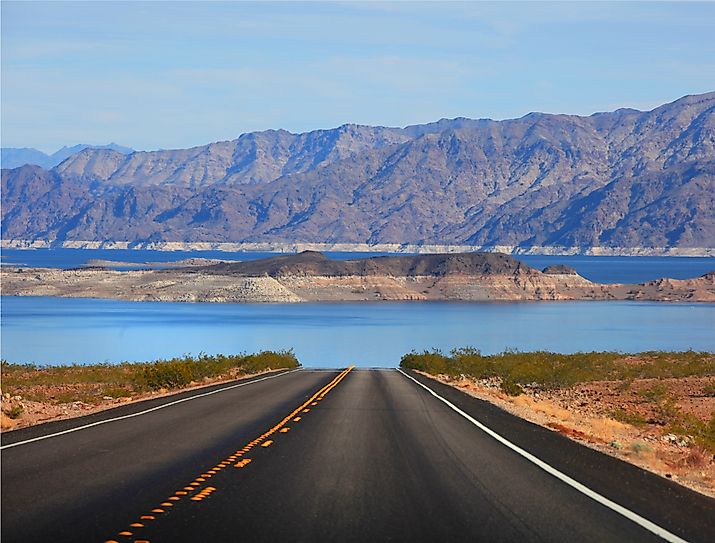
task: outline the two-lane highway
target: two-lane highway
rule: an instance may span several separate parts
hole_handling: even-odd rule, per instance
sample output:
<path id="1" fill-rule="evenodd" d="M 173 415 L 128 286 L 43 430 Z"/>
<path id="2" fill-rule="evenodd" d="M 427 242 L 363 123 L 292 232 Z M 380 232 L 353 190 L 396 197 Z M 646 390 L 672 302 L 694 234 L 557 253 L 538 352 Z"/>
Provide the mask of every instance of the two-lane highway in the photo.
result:
<path id="1" fill-rule="evenodd" d="M 422 376 L 391 370 L 297 371 L 249 382 L 188 393 L 83 419 L 3 435 L 2 468 L 2 541 L 24 541 L 240 541 L 715 541 L 715 501 L 580 445 Z"/>

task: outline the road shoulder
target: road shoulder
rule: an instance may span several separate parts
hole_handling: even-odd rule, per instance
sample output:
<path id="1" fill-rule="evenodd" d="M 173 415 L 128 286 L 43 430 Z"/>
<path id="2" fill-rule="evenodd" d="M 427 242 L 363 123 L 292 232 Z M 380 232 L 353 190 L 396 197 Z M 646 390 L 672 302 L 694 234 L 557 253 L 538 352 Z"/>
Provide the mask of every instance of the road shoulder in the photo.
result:
<path id="1" fill-rule="evenodd" d="M 583 445 L 559 433 L 511 414 L 495 404 L 468 394 L 459 389 L 412 370 L 407 369 L 406 373 L 518 447 L 601 495 L 674 533 L 687 538 L 682 532 L 685 525 L 689 534 L 715 534 L 712 512 L 715 508 L 715 499 L 701 494 L 628 463 Z M 679 502 L 688 513 L 688 518 L 675 517 L 669 504 L 674 501 Z M 654 500 L 652 496 L 666 496 L 667 499 Z"/>

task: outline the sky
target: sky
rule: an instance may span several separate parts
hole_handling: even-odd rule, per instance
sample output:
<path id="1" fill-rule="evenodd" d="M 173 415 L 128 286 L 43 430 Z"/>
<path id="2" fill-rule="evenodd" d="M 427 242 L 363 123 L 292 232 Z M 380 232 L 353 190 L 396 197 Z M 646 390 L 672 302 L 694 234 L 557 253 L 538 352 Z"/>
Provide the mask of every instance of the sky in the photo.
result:
<path id="1" fill-rule="evenodd" d="M 34 147 L 50 153 L 65 145 L 117 143 L 138 149 L 181 148 L 236 138 L 242 133 L 273 128 L 299 132 L 351 123 L 402 126 L 461 116 L 499 119 L 519 117 L 532 111 L 586 115 L 627 106 L 648 110 L 684 95 L 715 91 L 715 3 L 651 2 L 488 3 L 368 2 L 315 3 L 183 2 L 23 2 L 1 1 L 1 51 L 0 140 L 3 147 Z"/>

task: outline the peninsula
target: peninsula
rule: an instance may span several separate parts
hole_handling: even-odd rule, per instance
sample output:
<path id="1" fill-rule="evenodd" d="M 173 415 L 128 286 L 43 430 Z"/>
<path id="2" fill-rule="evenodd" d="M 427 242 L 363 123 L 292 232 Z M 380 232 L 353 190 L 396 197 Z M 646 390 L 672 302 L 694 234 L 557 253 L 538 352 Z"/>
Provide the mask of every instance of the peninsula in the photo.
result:
<path id="1" fill-rule="evenodd" d="M 715 302 L 715 271 L 687 280 L 661 279 L 640 284 L 601 284 L 591 282 L 566 265 L 551 266 L 539 271 L 508 255 L 497 253 L 432 254 L 408 256 L 382 256 L 350 260 L 333 260 L 318 252 L 306 251 L 301 253 L 243 262 L 192 262 L 170 269 L 147 269 L 128 271 L 116 271 L 104 266 L 65 270 L 40 268 L 3 267 L 0 271 L 3 295 L 107 298 L 140 301 L 160 301 L 273 303 L 339 301 L 420 300 L 490 301 L 589 300 L 638 300 Z"/>

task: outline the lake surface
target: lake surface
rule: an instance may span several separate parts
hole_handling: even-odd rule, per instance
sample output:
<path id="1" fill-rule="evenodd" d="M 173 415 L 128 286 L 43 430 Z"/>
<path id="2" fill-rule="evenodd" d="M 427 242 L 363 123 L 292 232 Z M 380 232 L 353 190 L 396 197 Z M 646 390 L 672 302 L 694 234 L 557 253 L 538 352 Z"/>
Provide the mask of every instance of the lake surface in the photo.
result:
<path id="1" fill-rule="evenodd" d="M 536 268 L 542 269 L 550 265 L 563 263 L 575 268 L 581 275 L 592 281 L 603 283 L 638 283 L 665 277 L 680 279 L 697 277 L 715 269 L 715 257 L 613 257 L 591 256 L 520 256 L 515 257 Z M 188 258 L 206 258 L 230 260 L 252 260 L 273 256 L 279 253 L 251 252 L 188 251 L 119 250 L 99 249 L 37 249 L 33 250 L 5 249 L 0 253 L 1 263 L 37 267 L 73 268 L 83 266 L 88 260 L 109 260 L 140 263 L 149 262 L 173 262 Z M 336 259 L 362 258 L 387 254 L 380 253 L 329 252 L 327 256 Z"/>
<path id="2" fill-rule="evenodd" d="M 335 367 L 353 363 L 360 366 L 395 367 L 403 354 L 410 351 L 437 348 L 447 351 L 455 347 L 472 346 L 489 354 L 512 348 L 527 351 L 540 349 L 566 353 L 595 350 L 634 352 L 649 350 L 715 350 L 715 304 L 680 304 L 628 302 L 449 303 L 410 302 L 299 304 L 204 304 L 145 302 L 37 297 L 2 297 L 1 357 L 12 362 L 33 362 L 42 364 L 141 361 L 187 354 L 255 352 L 264 349 L 293 349 L 304 366 Z"/>

